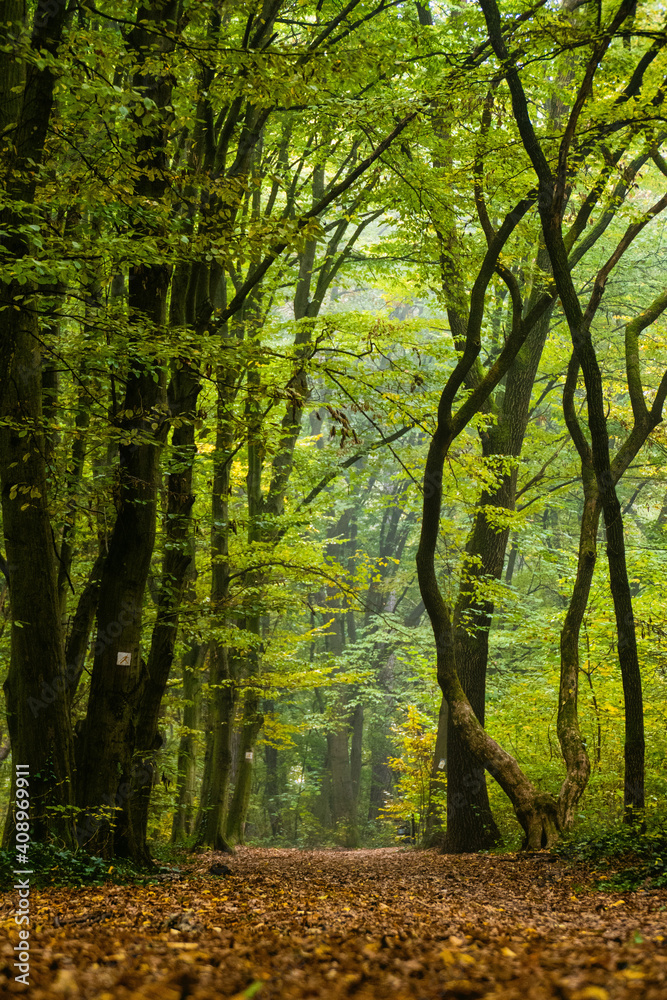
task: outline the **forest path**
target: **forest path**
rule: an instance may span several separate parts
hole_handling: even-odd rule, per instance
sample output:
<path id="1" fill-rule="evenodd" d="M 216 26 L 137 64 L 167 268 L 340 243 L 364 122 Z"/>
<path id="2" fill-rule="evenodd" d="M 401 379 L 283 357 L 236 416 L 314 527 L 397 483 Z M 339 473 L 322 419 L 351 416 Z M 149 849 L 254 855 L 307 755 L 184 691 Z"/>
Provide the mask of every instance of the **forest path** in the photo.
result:
<path id="1" fill-rule="evenodd" d="M 94 1000 L 211 1000 L 222 997 L 280 1000 L 353 997 L 364 1000 L 484 998 L 488 1000 L 667 1000 L 667 890 L 609 894 L 582 890 L 582 877 L 549 856 L 450 856 L 413 850 L 305 851 L 242 848 L 234 858 L 199 854 L 180 876 L 152 886 L 36 890 L 31 893 L 31 985 L 27 989 L 13 981 L 11 950 L 17 939 L 10 899 L 5 898 L 0 917 L 5 933 L 0 948 L 0 993 L 29 993 L 32 1000 Z M 209 874 L 211 863 L 230 865 L 229 877 Z"/>

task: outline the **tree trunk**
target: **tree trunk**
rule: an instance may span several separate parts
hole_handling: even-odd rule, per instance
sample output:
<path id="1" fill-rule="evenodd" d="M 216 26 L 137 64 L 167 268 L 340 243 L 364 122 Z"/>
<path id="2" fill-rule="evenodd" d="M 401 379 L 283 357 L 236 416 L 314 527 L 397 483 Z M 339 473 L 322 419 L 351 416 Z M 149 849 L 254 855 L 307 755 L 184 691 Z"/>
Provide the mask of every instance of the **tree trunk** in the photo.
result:
<path id="1" fill-rule="evenodd" d="M 583 464 L 584 506 L 580 527 L 577 574 L 561 633 L 560 643 L 561 663 L 557 732 L 567 772 L 560 791 L 558 805 L 560 827 L 568 829 L 574 821 L 576 806 L 586 787 L 590 774 L 590 762 L 581 735 L 578 718 L 579 649 L 580 631 L 587 605 L 597 556 L 597 534 L 601 509 L 596 482 L 591 469 Z"/>
<path id="2" fill-rule="evenodd" d="M 631 595 L 626 566 L 622 514 L 616 491 L 618 454 L 612 465 L 602 376 L 591 332 L 612 268 L 651 219 L 666 207 L 664 196 L 625 231 L 611 256 L 596 274 L 585 310 L 574 282 L 568 250 L 577 231 L 563 237 L 563 211 L 573 181 L 565 167 L 576 136 L 579 115 L 591 96 L 595 75 L 613 39 L 633 8 L 631 0 L 623 0 L 595 43 L 595 49 L 572 105 L 578 111 L 570 120 L 560 145 L 558 170 L 555 175 L 535 131 L 519 71 L 508 50 L 496 0 L 481 0 L 491 43 L 503 66 L 518 130 L 538 180 L 538 206 L 543 235 L 551 263 L 552 271 L 572 340 L 573 356 L 567 378 L 573 393 L 579 365 L 584 376 L 590 446 L 576 420 L 568 418 L 568 427 L 580 454 L 586 454 L 596 477 L 607 536 L 607 552 L 618 639 L 618 651 L 626 702 L 625 783 L 624 793 L 625 819 L 631 821 L 644 810 L 644 739 L 641 682 Z M 627 450 L 640 438 L 644 440 L 661 419 L 667 390 L 667 375 L 663 377 L 649 412 L 642 383 L 637 335 L 667 308 L 667 292 L 662 292 L 642 314 L 626 325 L 625 352 L 627 383 L 635 425 L 623 447 Z M 640 62 L 619 102 L 624 102 L 632 89 L 641 94 L 645 67 Z M 582 214 L 579 235 L 591 212 Z M 586 204 L 590 210 L 597 199 L 589 198 Z M 618 162 L 624 150 L 622 145 L 614 162 Z"/>
<path id="3" fill-rule="evenodd" d="M 499 472 L 500 482 L 496 488 L 482 493 L 472 532 L 467 544 L 458 600 L 454 615 L 457 671 L 462 687 L 481 725 L 485 719 L 485 701 L 489 640 L 494 608 L 493 601 L 485 598 L 479 593 L 488 580 L 501 580 L 510 528 L 499 529 L 487 509 L 514 510 L 517 472 L 515 465 L 510 472 Z M 446 850 L 451 853 L 488 849 L 499 841 L 500 835 L 490 809 L 484 772 L 469 759 L 465 746 L 461 745 L 456 727 L 447 727 L 447 811 Z M 534 325 L 509 371 L 497 423 L 481 434 L 484 460 L 520 456 L 527 426 L 532 388 L 548 332 L 551 313 L 550 308 Z M 542 270 L 549 266 L 546 251 L 542 247 L 538 252 L 538 265 Z M 536 294 L 528 303 L 527 315 L 537 298 Z"/>
<path id="4" fill-rule="evenodd" d="M 354 849 L 359 843 L 349 751 L 349 743 L 350 729 L 349 722 L 345 719 L 338 728 L 327 734 L 328 755 L 331 779 L 332 825 L 342 830 L 345 846 Z"/>
<path id="5" fill-rule="evenodd" d="M 449 728 L 448 722 L 449 716 L 449 711 L 446 699 L 443 694 L 440 705 L 436 741 L 430 779 L 428 808 L 426 817 L 423 843 L 426 848 L 434 847 L 445 848 L 445 831 L 441 820 L 447 801 L 448 738 Z"/>
<path id="6" fill-rule="evenodd" d="M 253 765 L 255 741 L 263 723 L 263 717 L 259 710 L 260 696 L 256 690 L 247 689 L 244 700 L 244 708 L 240 731 L 239 752 L 239 760 L 234 791 L 229 808 L 226 830 L 227 840 L 230 844 L 243 843 L 246 819 L 252 784 Z"/>
<path id="7" fill-rule="evenodd" d="M 0 481 L 12 620 L 10 664 L 4 687 L 7 716 L 14 763 L 30 767 L 30 815 L 32 840 L 45 840 L 50 831 L 69 846 L 72 842 L 72 791 L 73 755 L 64 652 L 64 643 L 58 599 L 54 541 L 48 506 L 45 433 L 42 416 L 42 371 L 39 298 L 32 282 L 13 281 L 0 286 L 0 299 L 5 306 L 0 313 Z M 47 60 L 21 59 L 19 38 L 27 23 L 26 5 L 18 0 L 7 0 L 2 11 L 0 66 L 0 150 L 4 167 L 2 181 L 5 207 L 2 213 L 2 252 L 18 266 L 32 252 L 24 227 L 41 219 L 34 205 L 45 141 L 52 111 L 55 76 L 51 69 L 67 18 L 67 0 L 40 0 L 35 11 L 30 41 L 31 54 L 47 52 Z M 4 829 L 3 846 L 9 846 L 14 832 L 13 810 L 10 806 Z M 9 801 L 15 802 L 14 771 Z"/>
<path id="8" fill-rule="evenodd" d="M 265 791 L 267 812 L 271 829 L 272 839 L 276 839 L 282 832 L 281 814 L 279 796 L 278 751 L 277 747 L 266 742 L 264 748 L 266 775 Z M 274 704 L 272 700 L 266 700 L 264 704 L 264 716 L 274 713 Z"/>
<path id="9" fill-rule="evenodd" d="M 237 665 L 230 650 L 219 641 L 213 641 L 210 652 L 210 685 L 211 693 L 207 747 L 198 820 L 197 844 L 206 844 L 216 850 L 231 851 L 225 829 L 232 759 L 232 739 L 237 700 Z M 229 387 L 233 384 L 231 368 L 221 364 L 218 368 L 217 432 L 213 474 L 211 548 L 211 610 L 223 620 L 227 609 L 229 585 L 229 499 L 232 455 L 235 441 L 233 407 L 236 390 Z"/>
<path id="10" fill-rule="evenodd" d="M 199 726 L 201 691 L 201 675 L 207 648 L 201 645 L 191 644 L 184 655 L 182 661 L 184 707 L 183 712 L 183 728 L 178 751 L 176 804 L 172 823 L 171 844 L 184 844 L 192 832 L 194 824 L 194 802 L 196 787 L 196 732 Z"/>
<path id="11" fill-rule="evenodd" d="M 129 267 L 129 323 L 137 325 L 137 333 L 129 348 L 131 354 L 120 426 L 128 437 L 119 445 L 119 505 L 100 584 L 97 637 L 87 713 L 78 742 L 77 799 L 85 812 L 76 837 L 92 852 L 111 859 L 115 854 L 145 860 L 144 838 L 128 800 L 145 793 L 153 778 L 150 765 L 134 758 L 137 741 L 137 703 L 145 677 L 141 652 L 142 606 L 154 546 L 161 449 L 166 434 L 164 374 L 154 371 L 154 360 L 147 357 L 144 339 L 146 322 L 159 329 L 165 326 L 170 270 L 166 265 L 140 263 Z M 138 132 L 136 159 L 147 168 L 136 181 L 136 194 L 148 204 L 161 200 L 167 187 L 164 137 L 171 90 L 170 76 L 157 76 L 153 67 L 135 73 L 134 86 L 144 93 L 150 92 L 157 107 L 162 110 L 148 130 L 137 118 Z M 138 11 L 136 26 L 127 38 L 142 67 L 148 57 L 157 62 L 173 48 L 173 28 L 179 4 L 155 0 Z"/>
<path id="12" fill-rule="evenodd" d="M 172 435 L 172 460 L 174 467 L 168 476 L 165 545 L 157 617 L 153 630 L 147 668 L 140 693 L 136 725 L 135 753 L 146 767 L 152 767 L 150 752 L 156 742 L 159 713 L 171 669 L 187 575 L 194 555 L 191 536 L 191 511 L 195 498 L 191 493 L 195 452 L 195 409 L 200 387 L 199 377 L 182 358 L 171 380 L 169 396 L 172 416 L 180 420 Z M 129 823 L 136 832 L 141 856 L 147 861 L 150 856 L 146 842 L 151 783 L 145 781 L 134 789 L 128 799 L 128 810 L 132 812 Z"/>
<path id="13" fill-rule="evenodd" d="M 354 707 L 352 715 L 351 730 L 350 765 L 352 792 L 355 816 L 358 814 L 362 769 L 362 749 L 364 725 L 364 705 L 358 702 Z"/>

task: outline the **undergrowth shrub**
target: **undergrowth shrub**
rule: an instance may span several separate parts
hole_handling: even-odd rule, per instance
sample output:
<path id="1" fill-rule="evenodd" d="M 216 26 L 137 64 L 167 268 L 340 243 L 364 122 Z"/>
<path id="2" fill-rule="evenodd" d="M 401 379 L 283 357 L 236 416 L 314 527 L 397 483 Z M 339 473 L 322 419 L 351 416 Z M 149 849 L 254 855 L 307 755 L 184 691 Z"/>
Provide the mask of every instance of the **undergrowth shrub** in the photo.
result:
<path id="1" fill-rule="evenodd" d="M 148 884 L 155 881 L 156 872 L 137 871 L 131 863 L 125 860 L 108 861 L 96 856 L 89 855 L 82 851 L 75 852 L 59 847 L 54 844 L 30 843 L 27 869 L 32 872 L 29 877 L 31 887 L 41 888 L 63 886 L 100 885 L 109 882 L 117 884 Z M 0 889 L 9 890 L 21 876 L 16 874 L 17 860 L 15 851 L 0 849 Z"/>
<path id="2" fill-rule="evenodd" d="M 638 888 L 667 888 L 667 816 L 655 816 L 648 819 L 645 830 L 620 822 L 599 831 L 573 832 L 562 839 L 554 848 L 555 852 L 571 861 L 599 866 L 601 862 L 606 862 L 615 870 L 609 875 L 596 872 L 598 879 L 598 887 L 629 892 Z"/>

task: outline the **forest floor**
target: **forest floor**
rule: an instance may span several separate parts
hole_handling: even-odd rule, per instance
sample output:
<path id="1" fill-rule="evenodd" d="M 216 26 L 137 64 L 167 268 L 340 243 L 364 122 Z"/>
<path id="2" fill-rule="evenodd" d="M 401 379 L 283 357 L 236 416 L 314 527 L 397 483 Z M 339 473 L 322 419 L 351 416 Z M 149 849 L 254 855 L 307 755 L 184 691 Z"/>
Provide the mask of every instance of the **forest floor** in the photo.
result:
<path id="1" fill-rule="evenodd" d="M 587 887 L 591 876 L 548 855 L 455 856 L 398 848 L 350 851 L 309 851 L 243 848 L 232 858 L 211 854 L 198 855 L 158 885 L 35 890 L 31 892 L 30 987 L 15 982 L 12 949 L 17 940 L 13 901 L 8 893 L 0 908 L 0 995 L 29 993 L 31 1000 L 174 1000 L 255 997 L 259 1000 L 300 1000 L 313 997 L 376 1000 L 483 998 L 487 1000 L 667 1000 L 667 890 L 603 893 Z M 226 863 L 232 871 L 228 876 L 210 874 L 211 865 Z"/>

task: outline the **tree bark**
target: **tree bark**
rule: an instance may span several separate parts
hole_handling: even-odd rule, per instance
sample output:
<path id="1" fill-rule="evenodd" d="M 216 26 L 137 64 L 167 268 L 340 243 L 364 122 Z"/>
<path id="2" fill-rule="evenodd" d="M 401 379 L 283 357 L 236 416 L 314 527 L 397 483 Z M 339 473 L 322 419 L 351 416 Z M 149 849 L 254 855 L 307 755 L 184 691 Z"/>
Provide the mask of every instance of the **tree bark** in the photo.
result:
<path id="1" fill-rule="evenodd" d="M 181 359 L 172 377 L 170 388 L 171 415 L 178 421 L 172 436 L 172 470 L 168 475 L 165 544 L 157 617 L 153 630 L 146 672 L 139 695 L 136 728 L 135 753 L 145 766 L 152 767 L 150 752 L 156 741 L 159 713 L 171 669 L 180 619 L 180 613 L 188 572 L 194 555 L 191 536 L 191 512 L 195 498 L 192 492 L 193 467 L 195 456 L 195 409 L 201 383 L 198 375 L 185 360 Z M 133 789 L 128 799 L 128 810 L 133 813 L 127 822 L 136 832 L 139 854 L 148 862 L 150 856 L 147 844 L 148 813 L 152 782 L 145 781 Z"/>
<path id="2" fill-rule="evenodd" d="M 110 858 L 117 854 L 145 861 L 143 837 L 128 801 L 141 789 L 151 785 L 151 766 L 136 759 L 138 702 L 144 681 L 144 666 L 141 654 L 142 607 L 155 539 L 161 448 L 167 433 L 164 377 L 156 360 L 147 357 L 144 339 L 146 324 L 157 329 L 165 327 L 170 271 L 166 264 L 132 264 L 128 275 L 129 324 L 138 326 L 136 336 L 130 343 L 131 354 L 120 426 L 127 436 L 120 446 L 118 512 L 102 574 L 97 618 L 98 628 L 87 713 L 78 742 L 77 799 L 84 812 L 76 837 L 92 852 Z M 136 23 L 127 40 L 141 67 L 132 82 L 137 90 L 150 94 L 160 112 L 148 130 L 138 118 L 137 161 L 147 168 L 136 181 L 136 194 L 148 203 L 160 201 L 167 187 L 164 146 L 171 85 L 169 74 L 157 75 L 154 64 L 162 62 L 174 46 L 172 31 L 179 7 L 176 0 L 155 0 L 139 9 Z"/>
<path id="3" fill-rule="evenodd" d="M 489 636 L 494 610 L 493 601 L 482 596 L 486 580 L 501 580 L 510 527 L 498 528 L 490 511 L 512 511 L 515 506 L 517 467 L 514 462 L 511 470 L 498 472 L 500 481 L 497 487 L 482 493 L 472 532 L 467 544 L 458 600 L 454 614 L 457 670 L 463 688 L 480 723 L 484 725 Z M 455 727 L 447 727 L 447 812 L 446 851 L 453 853 L 486 849 L 498 843 L 500 835 L 491 812 L 484 773 L 470 761 Z M 520 456 L 528 423 L 530 400 L 536 373 L 548 334 L 551 313 L 551 308 L 535 322 L 509 371 L 496 423 L 482 433 L 482 450 L 485 460 L 516 458 Z M 543 269 L 549 264 L 543 247 L 538 253 L 538 266 Z M 537 298 L 535 294 L 529 302 L 527 314 Z"/>
<path id="4" fill-rule="evenodd" d="M 199 727 L 201 692 L 201 674 L 207 649 L 202 645 L 190 644 L 182 659 L 183 689 L 184 706 L 183 713 L 183 730 L 179 744 L 177 767 L 177 779 L 176 802 L 172 825 L 171 844 L 184 844 L 192 832 L 194 824 L 194 803 L 196 787 L 196 732 Z"/>
<path id="5" fill-rule="evenodd" d="M 0 285 L 0 461 L 0 481 L 12 620 L 10 664 L 4 687 L 8 723 L 14 762 L 30 767 L 30 813 L 32 840 L 45 840 L 50 831 L 68 845 L 72 843 L 72 792 L 73 754 L 64 653 L 64 641 L 58 599 L 54 537 L 49 513 L 46 459 L 47 446 L 42 413 L 43 396 L 39 298 L 35 284 L 16 280 Z M 5 208 L 2 213 L 3 251 L 20 269 L 22 261 L 32 253 L 25 226 L 40 221 L 34 203 L 53 102 L 55 76 L 51 68 L 67 19 L 67 0 L 41 0 L 36 5 L 30 39 L 32 54 L 43 50 L 49 55 L 42 70 L 35 61 L 21 59 L 19 37 L 27 23 L 26 4 L 17 0 L 7 0 L 2 11 L 0 70 L 0 150 L 5 170 L 3 181 Z M 8 847 L 14 832 L 13 810 L 10 806 L 4 828 L 3 845 Z M 13 772 L 10 802 L 16 800 Z"/>
<path id="6" fill-rule="evenodd" d="M 202 784 L 200 813 L 198 820 L 197 844 L 207 844 L 216 850 L 231 851 L 225 829 L 231 772 L 233 727 L 237 701 L 237 666 L 228 647 L 220 641 L 213 641 L 210 651 L 210 683 L 211 695 L 206 757 Z M 235 443 L 233 406 L 236 393 L 231 368 L 220 364 L 217 373 L 217 430 L 213 477 L 211 543 L 211 610 L 222 621 L 226 619 L 229 589 L 229 498 L 231 478 L 231 464 Z"/>
<path id="7" fill-rule="evenodd" d="M 607 553 L 618 640 L 618 650 L 626 707 L 624 804 L 626 821 L 631 822 L 644 811 L 644 738 L 641 681 L 631 594 L 626 565 L 622 512 L 616 491 L 617 478 L 612 467 L 601 370 L 590 330 L 604 293 L 610 273 L 637 235 L 667 204 L 666 195 L 626 228 L 616 247 L 596 275 L 586 309 L 582 309 L 571 271 L 571 263 L 563 233 L 563 211 L 570 187 L 569 159 L 575 140 L 579 117 L 592 93 L 596 73 L 623 22 L 634 12 L 634 0 L 622 0 L 595 40 L 561 140 L 556 171 L 552 170 L 531 121 L 528 103 L 517 67 L 509 54 L 496 0 L 480 0 L 494 51 L 502 64 L 511 95 L 514 119 L 538 180 L 540 220 L 553 274 L 569 329 L 576 361 L 583 374 L 586 388 L 590 447 L 577 427 L 569 422 L 579 453 L 588 452 L 597 483 L 607 536 Z M 626 326 L 626 373 L 635 423 L 629 439 L 646 434 L 661 420 L 667 385 L 664 375 L 650 411 L 643 393 L 637 343 L 638 333 L 666 309 L 667 297 L 663 292 L 642 315 Z M 642 91 L 647 62 L 642 60 L 615 102 L 619 106 Z"/>

